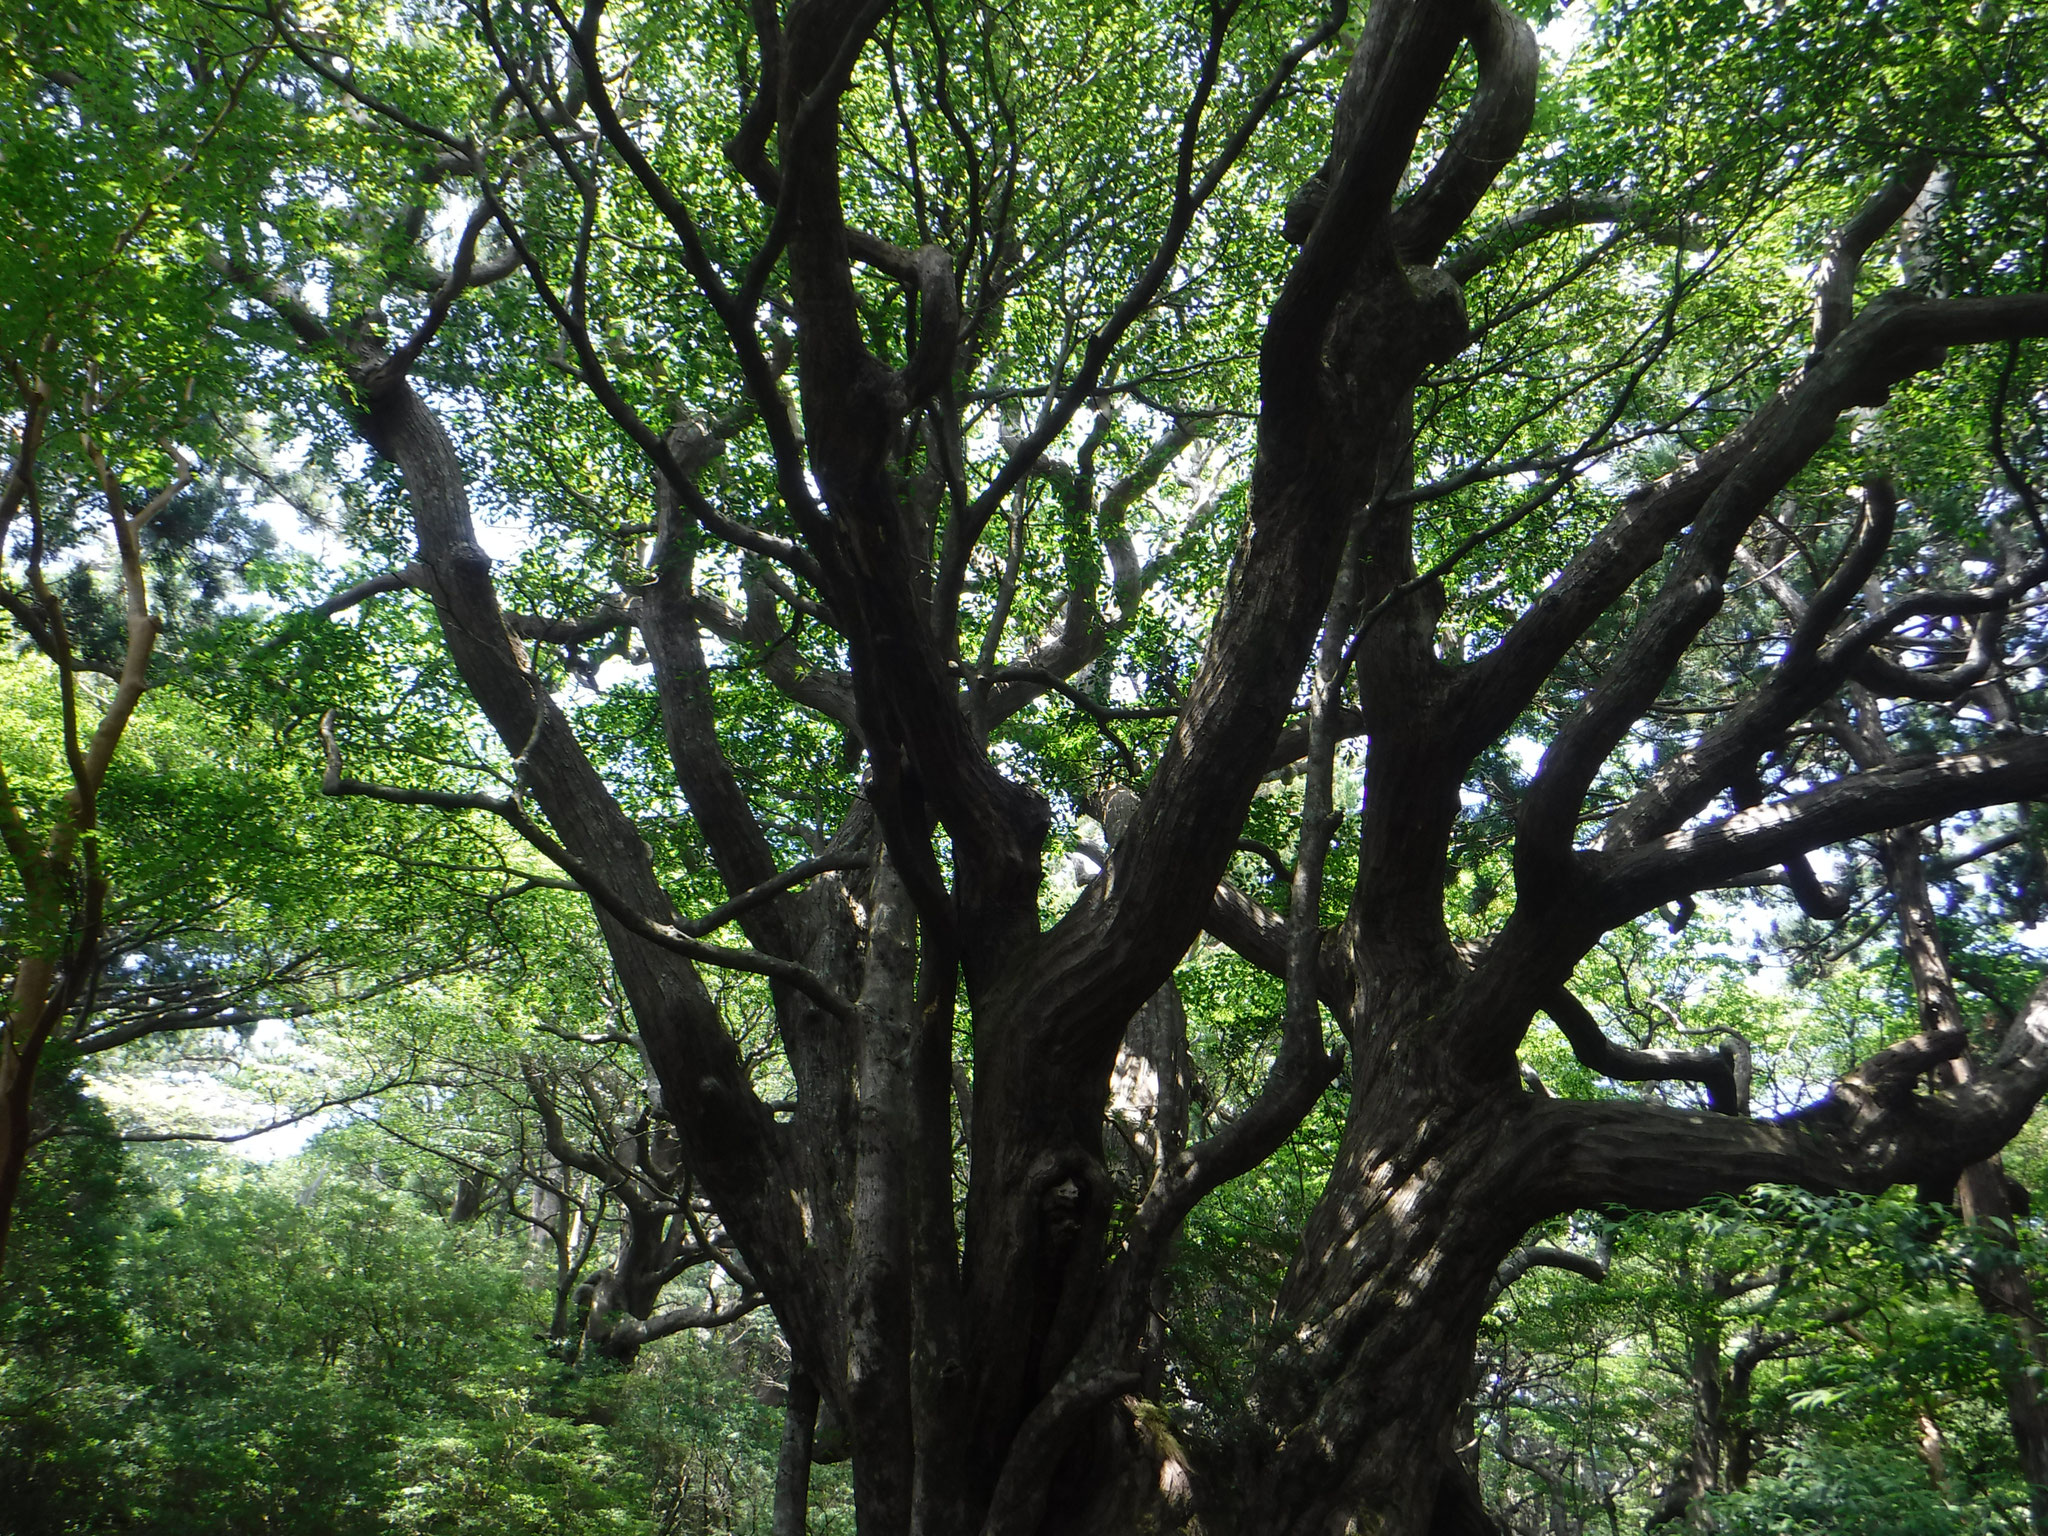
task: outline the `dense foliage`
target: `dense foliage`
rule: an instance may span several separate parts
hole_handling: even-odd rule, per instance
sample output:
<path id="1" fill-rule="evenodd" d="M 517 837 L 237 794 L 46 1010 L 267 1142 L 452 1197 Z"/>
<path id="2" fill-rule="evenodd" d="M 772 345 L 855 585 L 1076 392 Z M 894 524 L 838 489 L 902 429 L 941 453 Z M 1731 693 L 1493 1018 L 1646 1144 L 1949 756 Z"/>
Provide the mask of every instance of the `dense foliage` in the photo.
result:
<path id="1" fill-rule="evenodd" d="M 24 1188 L 24 1236 L 0 1305 L 0 1495 L 20 1536 L 129 1531 L 181 1536 L 262 1529 L 371 1533 L 766 1531 L 780 1417 L 764 1404 L 782 1368 L 773 1334 L 743 1330 L 683 1342 L 631 1377 L 569 1374 L 535 1347 L 546 1326 L 548 1292 L 525 1235 L 487 1221 L 453 1227 L 343 1155 L 314 1153 L 261 1166 L 205 1153 L 124 1155 L 102 1115 L 74 1110 L 75 1133 L 50 1144 Z M 814 1529 L 837 1531 L 830 1488 L 822 1489 Z"/>

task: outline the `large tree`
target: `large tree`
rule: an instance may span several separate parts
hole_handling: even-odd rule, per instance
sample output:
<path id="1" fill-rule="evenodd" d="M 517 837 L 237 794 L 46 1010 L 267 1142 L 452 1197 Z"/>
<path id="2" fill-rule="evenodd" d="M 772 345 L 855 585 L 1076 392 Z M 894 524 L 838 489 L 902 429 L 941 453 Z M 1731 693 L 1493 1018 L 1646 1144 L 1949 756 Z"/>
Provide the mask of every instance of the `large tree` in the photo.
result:
<path id="1" fill-rule="evenodd" d="M 2048 791 L 2048 740 L 2034 733 L 2033 607 L 2048 573 L 2028 450 L 2039 389 L 2041 129 L 2023 87 L 2042 73 L 2040 22 L 2008 8 L 1616 7 L 1568 67 L 1495 0 L 1379 0 L 1363 16 L 1221 0 L 1196 8 L 955 4 L 418 3 L 241 12 L 295 61 L 286 95 L 312 122 L 208 257 L 275 371 L 310 358 L 334 415 L 395 469 L 403 506 L 367 483 L 359 531 L 393 563 L 322 607 L 430 602 L 444 656 L 394 658 L 478 713 L 501 748 L 493 762 L 355 777 L 375 713 L 342 696 L 325 734 L 329 790 L 502 818 L 590 896 L 682 1165 L 715 1208 L 797 1361 L 788 1479 L 800 1488 L 811 1403 L 850 1428 L 862 1531 L 1105 1531 L 1186 1513 L 1244 1533 L 1484 1529 L 1451 1433 L 1496 1271 L 1534 1223 L 1585 1207 L 1676 1207 L 1765 1180 L 1858 1191 L 1954 1177 L 1997 1151 L 2048 1088 L 2048 999 L 1967 1075 L 1929 1081 L 1965 1039 L 1936 1018 L 1799 1110 L 1753 1115 L 1745 1047 L 1637 1052 L 1608 1039 L 1567 988 L 1602 935 L 1730 884 L 1786 888 L 1818 912 L 1840 902 L 1807 855 Z M 1247 1377 L 1230 1454 L 1192 1469 L 1133 1397 L 1154 1369 L 1159 1275 L 1189 1210 L 1278 1149 L 1335 1085 L 1344 1130 Z M 1261 1089 L 1194 1130 L 1176 965 L 1205 930 L 1284 983 Z M 1607 1078 L 1699 1084 L 1705 1102 L 1569 1101 L 1531 1088 L 1517 1050 L 1541 1013 Z M 757 977 L 773 1002 L 781 1084 L 742 1059 L 709 971 Z M 1941 717 L 1935 749 L 1864 761 L 1830 725 L 1846 707 Z M 476 508 L 524 516 L 525 550 L 487 555 Z M 1091 875 L 1062 909 L 1046 879 L 1057 836 Z M 1447 884 L 1481 920 L 1453 940 Z"/>

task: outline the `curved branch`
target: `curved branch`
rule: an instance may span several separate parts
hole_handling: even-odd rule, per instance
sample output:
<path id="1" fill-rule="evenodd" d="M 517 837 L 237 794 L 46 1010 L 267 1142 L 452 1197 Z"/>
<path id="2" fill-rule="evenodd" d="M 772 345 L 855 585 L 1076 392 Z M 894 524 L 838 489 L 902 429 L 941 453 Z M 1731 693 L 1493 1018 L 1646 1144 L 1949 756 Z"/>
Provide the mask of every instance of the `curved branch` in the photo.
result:
<path id="1" fill-rule="evenodd" d="M 1305 718 L 1298 723 L 1289 725 L 1281 731 L 1267 760 L 1267 772 L 1273 772 L 1285 768 L 1303 759 L 1308 753 L 1310 733 L 1309 721 Z M 1332 722 L 1338 738 L 1348 740 L 1365 734 L 1365 720 L 1362 712 L 1348 705 L 1338 704 L 1332 708 Z"/>
<path id="2" fill-rule="evenodd" d="M 1916 1081 L 1966 1045 L 1961 1032 L 1915 1037 L 1873 1057 L 1816 1103 L 1772 1121 L 1750 1121 L 1641 1103 L 1528 1100 L 1525 1113 L 1534 1137 L 1529 1165 L 1548 1203 L 1559 1211 L 1618 1203 L 1645 1210 L 1679 1209 L 1716 1193 L 1733 1193 L 1763 1182 L 1792 1183 L 1815 1191 L 1876 1193 L 1899 1184 L 1953 1182 L 1962 1169 L 1993 1155 L 2024 1125 L 2048 1087 L 2048 982 L 2032 994 L 1992 1064 L 1966 1083 L 1929 1093 L 1915 1092 Z"/>
<path id="3" fill-rule="evenodd" d="M 816 586 L 822 579 L 814 557 L 793 542 L 741 524 L 719 512 L 676 458 L 668 440 L 654 430 L 617 388 L 585 325 L 556 292 L 544 266 L 529 247 L 489 179 L 479 175 L 478 187 L 507 241 L 526 269 L 531 285 L 577 356 L 579 377 L 605 411 L 676 492 L 693 519 L 711 533 L 733 545 L 782 563 Z M 772 384 L 765 395 L 754 389 L 751 377 L 748 386 L 762 406 L 760 416 L 775 439 L 774 420 L 783 414 Z M 801 519 L 812 508 L 809 494 L 798 475 L 795 488 L 799 499 L 791 499 L 791 485 L 782 484 L 785 499 Z"/>
<path id="4" fill-rule="evenodd" d="M 711 260 L 694 217 L 677 193 L 659 173 L 618 114 L 597 49 L 596 13 L 588 31 L 565 25 L 571 47 L 589 89 L 592 109 L 606 142 L 623 161 L 682 245 L 687 267 L 727 335 L 751 396 L 760 404 L 762 421 L 769 437 L 779 491 L 800 521 L 815 515 L 815 505 L 804 476 L 804 451 L 778 393 L 775 368 L 761 344 L 753 313 L 742 306 Z M 764 33 L 764 63 L 770 48 Z M 663 471 L 673 474 L 673 464 L 662 464 Z M 780 55 L 779 37 L 773 52 Z M 749 113 L 750 124 L 759 113 Z"/>
<path id="5" fill-rule="evenodd" d="M 1552 742 L 1524 805 L 1516 843 L 1517 876 L 1524 892 L 1537 890 L 1567 862 L 1588 786 L 1614 748 L 1657 695 L 1702 629 L 1720 609 L 1738 544 L 1750 525 L 1831 436 L 1843 409 L 1884 399 L 1892 385 L 1939 362 L 1944 346 L 2048 331 L 2048 294 L 1924 302 L 1895 292 L 1868 306 L 1804 375 L 1756 415 L 1702 461 L 1722 460 L 1665 578 L 1596 686 Z M 1513 676 L 1515 698 L 1539 679 L 1527 669 L 1540 657 L 1546 672 L 1560 657 L 1550 649 L 1567 635 L 1556 623 L 1568 609 L 1577 633 L 1620 593 L 1609 584 L 1631 568 L 1639 572 L 1678 528 L 1651 510 L 1681 485 L 1706 475 L 1704 470 L 1649 495 L 1641 504 L 1648 521 L 1630 529 L 1630 510 L 1594 543 L 1597 554 L 1589 568 L 1575 561 L 1473 675 L 1475 691 L 1491 694 Z M 1503 697 L 1487 699 L 1478 715 L 1492 728 L 1505 728 Z M 1595 590 L 1604 598 L 1597 611 L 1581 606 Z"/>
<path id="6" fill-rule="evenodd" d="M 1910 209 L 1935 167 L 1931 155 L 1917 154 L 1866 201 L 1834 240 L 1820 267 L 1814 314 L 1812 352 L 1817 356 L 1850 320 L 1855 286 L 1867 251 Z"/>
<path id="7" fill-rule="evenodd" d="M 423 589 L 426 575 L 425 568 L 416 562 L 393 571 L 384 572 L 338 591 L 305 611 L 309 618 L 325 619 L 358 606 L 378 595 L 393 591 Z"/>
<path id="8" fill-rule="evenodd" d="M 740 1320 L 767 1303 L 765 1297 L 757 1292 L 740 1296 L 730 1305 L 705 1308 L 676 1308 L 660 1313 L 648 1320 L 621 1319 L 616 1326 L 615 1337 L 630 1339 L 632 1343 L 643 1344 L 687 1330 L 725 1327 Z"/>
<path id="9" fill-rule="evenodd" d="M 203 258 L 205 265 L 247 293 L 279 318 L 304 347 L 323 346 L 333 338 L 327 324 L 299 297 L 273 278 L 246 263 L 217 250 L 209 250 Z"/>
<path id="10" fill-rule="evenodd" d="M 776 861 L 758 817 L 724 750 L 693 598 L 694 574 L 676 489 L 664 481 L 658 488 L 657 577 L 641 598 L 640 631 L 654 668 L 654 681 L 669 760 L 722 880 L 732 892 L 760 887 L 772 879 Z M 761 949 L 786 955 L 792 951 L 792 934 L 785 910 L 761 910 L 745 924 L 748 940 Z M 757 911 L 759 902 L 737 907 L 739 915 Z"/>
<path id="11" fill-rule="evenodd" d="M 1431 265 L 1519 149 L 1533 121 L 1540 56 L 1534 32 L 1525 20 L 1494 0 L 1484 0 L 1471 36 L 1478 67 L 1478 87 L 1450 140 L 1416 192 L 1396 212 L 1390 224 L 1393 242 L 1405 261 Z"/>
<path id="12" fill-rule="evenodd" d="M 1483 230 L 1438 265 L 1461 284 L 1469 281 L 1494 263 L 1553 231 L 1596 224 L 1633 226 L 1654 245 L 1678 245 L 1687 242 L 1692 232 L 1682 218 L 1665 215 L 1648 201 L 1636 196 L 1593 195 L 1569 197 L 1512 214 Z"/>
<path id="13" fill-rule="evenodd" d="M 522 1054 L 518 1066 L 540 1120 L 544 1145 L 549 1154 L 559 1163 L 590 1175 L 622 1199 L 622 1203 L 635 1212 L 642 1210 L 645 1200 L 626 1171 L 611 1160 L 578 1146 L 570 1140 L 553 1091 L 542 1078 L 532 1059 Z"/>
<path id="14" fill-rule="evenodd" d="M 1722 788 L 1739 781 L 1794 721 L 1821 702 L 1854 668 L 1878 633 L 1856 634 L 1819 655 L 1825 635 L 1876 568 L 1896 525 L 1896 497 L 1888 481 L 1875 479 L 1867 483 L 1859 525 L 1844 556 L 1809 603 L 1781 579 L 1771 579 L 1769 587 L 1796 627 L 1785 654 L 1758 691 L 1732 708 L 1714 729 L 1658 767 L 1651 779 L 1606 823 L 1600 846 L 1613 849 L 1636 844 L 1648 836 L 1670 830 L 1705 808 Z M 1759 786 L 1747 798 L 1744 809 L 1762 797 Z"/>
<path id="15" fill-rule="evenodd" d="M 22 423 L 16 435 L 16 454 L 4 484 L 0 484 L 0 537 L 4 537 L 14 517 L 36 478 L 36 461 L 52 406 L 53 393 L 49 385 L 36 376 L 17 374 L 22 400 Z"/>
<path id="16" fill-rule="evenodd" d="M 203 1142 L 211 1144 L 234 1144 L 294 1126 L 338 1108 L 344 1108 L 405 1087 L 436 1086 L 436 1080 L 405 1074 L 350 1093 L 327 1097 L 312 1105 L 256 1126 L 233 1132 L 159 1131 L 125 1130 L 117 1138 L 124 1143 L 159 1144 L 182 1142 Z"/>
<path id="17" fill-rule="evenodd" d="M 1823 884 L 1804 855 L 1787 859 L 1782 872 L 1783 881 L 1805 915 L 1819 922 L 1837 922 L 1847 916 L 1854 904 L 1854 890 L 1852 885 L 1831 888 Z"/>
<path id="18" fill-rule="evenodd" d="M 1315 355 L 1324 327 L 1358 268 L 1362 253 L 1373 250 L 1390 214 L 1392 199 L 1410 162 L 1416 141 L 1452 64 L 1469 16 L 1451 4 L 1371 7 L 1339 93 L 1331 154 L 1325 167 L 1290 207 L 1287 233 L 1303 246 L 1274 300 L 1261 349 L 1268 412 L 1282 400 L 1296 407 L 1314 382 L 1299 361 Z M 1297 205 L 1307 208 L 1307 227 L 1294 215 Z"/>
<path id="19" fill-rule="evenodd" d="M 699 917 L 679 923 L 678 928 L 694 937 L 702 937 L 776 896 L 806 882 L 818 874 L 866 867 L 873 861 L 864 853 L 828 853 L 805 860 L 745 891 Z"/>
<path id="20" fill-rule="evenodd" d="M 1204 930 L 1253 966 L 1267 974 L 1285 979 L 1289 940 L 1287 919 L 1246 895 L 1227 880 L 1219 885 Z M 1333 956 L 1332 935 L 1325 933 L 1318 985 L 1318 999 L 1340 1018 L 1345 1017 L 1349 989 L 1341 962 Z"/>
<path id="21" fill-rule="evenodd" d="M 1691 524 L 1693 559 L 1683 559 L 1637 634 L 1639 652 L 1616 662 L 1639 672 L 1628 687 L 1599 701 L 1632 720 L 1640 701 L 1662 683 L 1675 656 L 1719 605 L 1721 585 L 1741 531 L 1830 437 L 1843 410 L 1882 400 L 1892 385 L 1940 363 L 1943 348 L 2048 334 L 2048 293 L 1926 301 L 1896 291 L 1871 302 L 1796 381 L 1688 466 L 1628 496 L 1602 531 L 1561 570 L 1497 646 L 1463 670 L 1457 683 L 1465 732 L 1486 741 L 1507 730 L 1565 654 L 1637 579 L 1656 565 L 1669 541 Z M 1567 792 L 1554 809 L 1553 839 L 1577 821 L 1579 797 Z M 1612 717 L 1582 744 L 1603 760 Z"/>
<path id="22" fill-rule="evenodd" d="M 1081 1420 L 1090 1410 L 1141 1384 L 1138 1371 L 1112 1368 L 1079 1378 L 1071 1373 L 1056 1384 L 1032 1409 L 1012 1441 L 980 1536 L 1031 1536 L 1040 1529 L 1053 1474 Z"/>
<path id="23" fill-rule="evenodd" d="M 1300 837 L 1290 879 L 1290 908 L 1297 920 L 1281 932 L 1284 991 L 1281 1044 L 1258 1094 L 1242 1115 L 1186 1151 L 1154 1183 L 1132 1221 L 1133 1239 L 1125 1262 L 1141 1268 L 1199 1199 L 1265 1160 L 1291 1135 L 1342 1069 L 1343 1049 L 1325 1049 L 1320 1005 L 1326 980 L 1322 936 L 1318 923 L 1328 848 L 1342 818 L 1331 800 L 1337 735 L 1333 713 L 1345 675 L 1344 626 L 1334 621 L 1327 626 L 1319 648 L 1309 711 L 1310 741 Z M 1350 607 L 1349 581 L 1340 581 L 1331 608 L 1340 614 Z"/>
<path id="24" fill-rule="evenodd" d="M 459 239 L 454 261 L 445 281 L 430 296 L 427 314 L 409 336 L 377 366 L 390 379 L 406 374 L 446 321 L 456 300 L 471 287 L 475 285 L 475 260 L 477 245 L 483 229 L 492 221 L 489 206 L 481 203 L 472 213 Z M 516 260 L 511 260 L 506 271 L 516 269 Z"/>
<path id="25" fill-rule="evenodd" d="M 622 628 L 634 627 L 639 621 L 637 600 L 609 597 L 600 602 L 591 612 L 577 617 L 566 618 L 508 612 L 505 617 L 509 632 L 522 638 L 564 645 L 581 645 Z"/>
<path id="26" fill-rule="evenodd" d="M 1559 988 L 1547 997 L 1542 1008 L 1564 1034 L 1580 1064 L 1599 1075 L 1621 1082 L 1686 1081 L 1700 1084 L 1707 1092 L 1710 1108 L 1719 1114 L 1740 1115 L 1747 1113 L 1750 1083 L 1749 1049 L 1745 1041 L 1725 1040 L 1712 1049 L 1684 1050 L 1630 1048 L 1607 1038 L 1586 1006 L 1565 988 Z"/>
<path id="27" fill-rule="evenodd" d="M 1488 1310 L 1502 1294 L 1535 1268 L 1553 1268 L 1576 1274 L 1596 1284 L 1604 1283 L 1609 1273 L 1616 1242 L 1615 1228 L 1607 1226 L 1601 1230 L 1592 1253 L 1582 1253 L 1549 1245 L 1534 1245 L 1518 1249 L 1501 1264 L 1489 1293 Z"/>
<path id="28" fill-rule="evenodd" d="M 1031 684 L 1034 690 L 1055 692 L 1098 723 L 1125 721 L 1163 721 L 1177 719 L 1181 712 L 1180 707 L 1133 707 L 1108 705 L 1091 697 L 1058 673 L 1048 668 L 1022 665 L 1001 667 L 985 675 L 980 681 L 996 684 Z M 1026 693 L 1016 707 L 1011 707 L 1016 694 L 999 706 L 1006 716 L 1035 696 Z"/>
<path id="29" fill-rule="evenodd" d="M 782 981 L 800 991 L 836 1017 L 851 1021 L 856 1007 L 807 967 L 773 955 L 700 943 L 682 924 L 658 921 L 625 901 L 584 861 L 577 858 L 527 814 L 518 797 L 389 786 L 343 776 L 330 710 L 321 722 L 321 738 L 328 757 L 322 792 L 334 796 L 359 796 L 389 803 L 449 810 L 480 810 L 499 816 L 535 849 L 561 869 L 598 907 L 636 937 L 690 960 Z M 750 891 L 742 899 L 749 908 L 788 887 L 770 880 L 771 889 Z"/>
<path id="30" fill-rule="evenodd" d="M 818 668 L 800 672 L 798 650 L 789 637 L 792 631 L 757 624 L 755 606 L 750 599 L 748 615 L 743 619 L 715 598 L 699 591 L 691 597 L 691 610 L 699 624 L 730 646 L 749 648 L 772 687 L 792 701 L 833 721 L 856 743 L 865 742 L 848 672 Z"/>

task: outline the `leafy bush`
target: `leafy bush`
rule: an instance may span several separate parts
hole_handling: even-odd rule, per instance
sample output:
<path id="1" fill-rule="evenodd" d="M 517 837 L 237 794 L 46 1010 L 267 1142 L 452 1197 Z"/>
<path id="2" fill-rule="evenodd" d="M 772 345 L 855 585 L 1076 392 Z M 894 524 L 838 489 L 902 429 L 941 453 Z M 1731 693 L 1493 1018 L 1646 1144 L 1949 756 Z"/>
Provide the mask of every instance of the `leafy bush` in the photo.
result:
<path id="1" fill-rule="evenodd" d="M 263 1528 L 367 1536 L 391 1532 L 639 1532 L 647 1529 L 647 1486 L 606 1432 L 561 1406 L 561 1372 L 534 1347 L 537 1297 L 522 1286 L 506 1244 L 483 1228 L 452 1229 L 409 1202 L 297 1163 L 262 1168 L 189 1152 L 152 1159 L 150 1181 L 124 1171 L 119 1147 L 84 1109 L 92 1134 L 53 1141 L 32 1166 L 0 1307 L 0 1499 L 18 1536 L 146 1531 L 153 1536 L 205 1536 Z"/>
<path id="2" fill-rule="evenodd" d="M 1777 1475 L 1755 1479 L 1746 1491 L 1710 1497 L 1706 1502 L 1714 1529 L 1726 1536 L 1829 1536 L 1852 1531 L 1861 1536 L 2007 1536 L 2026 1527 L 2024 1502 L 1979 1496 L 1953 1502 L 1931 1487 L 1925 1470 L 1917 1461 L 1876 1445 L 1803 1448 L 1789 1454 Z"/>

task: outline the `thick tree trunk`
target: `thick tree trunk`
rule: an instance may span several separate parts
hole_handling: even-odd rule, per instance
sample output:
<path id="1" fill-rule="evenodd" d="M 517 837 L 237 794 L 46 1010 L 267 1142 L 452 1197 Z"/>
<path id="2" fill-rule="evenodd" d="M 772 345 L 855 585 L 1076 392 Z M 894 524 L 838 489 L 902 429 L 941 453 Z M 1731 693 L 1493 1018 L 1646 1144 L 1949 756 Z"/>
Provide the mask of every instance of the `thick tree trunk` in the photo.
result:
<path id="1" fill-rule="evenodd" d="M 500 612 L 451 443 L 392 361 L 358 370 L 366 436 L 401 464 L 446 648 L 593 903 L 687 1164 L 724 1219 L 824 1405 L 852 1429 L 862 1536 L 1064 1533 L 1117 1508 L 1118 1469 L 1169 1463 L 1123 1395 L 1138 1382 L 1157 1267 L 1222 1141 L 1240 1173 L 1276 1148 L 1324 1084 L 1315 882 L 1286 949 L 1287 1040 L 1257 1145 L 1222 1133 L 1175 1157 L 1165 1128 L 1132 1140 L 1133 1184 L 1151 1167 L 1139 1211 L 1122 1210 L 1102 1151 L 1103 1113 L 1120 1040 L 1204 923 L 1320 627 L 1319 685 L 1359 651 L 1360 710 L 1372 740 L 1358 878 L 1333 1006 L 1356 1051 L 1351 1109 L 1336 1168 L 1285 1285 L 1252 1405 L 1269 1430 L 1237 1492 L 1244 1536 L 1454 1536 L 1488 1523 L 1452 1439 L 1475 1331 L 1500 1262 L 1535 1220 L 1643 1190 L 1674 1203 L 1812 1166 L 1816 1177 L 1881 1179 L 1802 1127 L 1726 1130 L 1636 1104 L 1531 1107 L 1513 1058 L 1534 1007 L 1599 935 L 1674 890 L 1745 869 L 1764 834 L 1739 828 L 1698 859 L 1663 837 L 1657 813 L 1592 856 L 1577 845 L 1590 783 L 1719 606 L 1734 543 L 1852 404 L 1910 368 L 1886 360 L 1917 337 L 1853 321 L 1797 386 L 1696 465 L 1632 499 L 1453 693 L 1435 646 L 1444 592 L 1415 568 L 1410 389 L 1468 336 L 1458 284 L 1432 265 L 1527 132 L 1539 62 L 1533 33 L 1497 6 L 1374 5 L 1339 93 L 1330 164 L 1298 205 L 1302 254 L 1274 296 L 1259 352 L 1261 403 L 1246 532 L 1199 672 L 1111 867 L 1048 933 L 1038 919 L 1047 801 L 1006 776 L 964 705 L 956 618 L 932 613 L 931 536 L 895 454 L 954 365 L 959 300 L 946 253 L 896 253 L 878 269 L 914 268 L 921 339 L 902 369 L 873 350 L 841 198 L 838 95 L 880 9 L 797 4 L 763 35 L 761 93 L 739 159 L 775 154 L 775 240 L 795 324 L 800 438 L 751 310 L 691 257 L 734 344 L 801 545 L 780 550 L 843 645 L 869 770 L 849 836 L 876 859 L 873 879 L 755 903 L 736 919 L 753 949 L 709 951 L 685 928 L 635 823 L 614 800 Z M 544 260 L 520 250 L 587 376 L 659 471 L 659 575 L 639 611 L 678 782 L 730 893 L 762 884 L 778 862 L 721 751 L 683 550 L 725 516 L 696 493 L 686 453 L 630 413 L 576 315 L 554 301 Z M 1689 525 L 1672 576 L 1537 776 L 1516 845 L 1517 915 L 1484 972 L 1467 977 L 1442 930 L 1443 865 L 1467 770 L 1535 701 L 1548 673 Z M 1030 455 L 1015 456 L 974 502 L 992 508 L 1071 420 L 1173 270 L 1198 202 L 1189 160 L 1157 258 L 1082 359 Z M 698 961 L 769 975 L 798 1105 L 787 1122 L 758 1095 Z M 601 130 L 694 253 L 696 222 L 615 118 L 594 28 L 570 35 Z M 963 1244 L 956 1241 L 948 1087 L 955 996 L 973 1003 L 974 1111 Z M 1420 133 L 1468 36 L 1480 83 L 1450 148 L 1396 208 Z M 1977 765 L 1983 784 L 2030 787 L 2041 754 L 2015 746 Z M 1874 831 L 1875 819 L 1779 819 L 1779 839 Z M 1673 790 L 1677 827 L 1719 792 L 1705 771 Z M 1328 602 L 1345 549 L 1360 550 L 1358 605 Z M 1632 1168 L 1642 1143 L 1666 1157 L 1652 1175 Z M 1210 136 L 1193 109 L 1184 160 Z M 540 842 L 526 809 L 494 807 Z"/>
<path id="2" fill-rule="evenodd" d="M 1255 1407 L 1273 1435 L 1239 1524 L 1258 1536 L 1319 1536 L 1349 1528 L 1399 1536 L 1491 1529 L 1454 1440 L 1477 1329 L 1498 1266 L 1534 1219 L 1535 1208 L 1522 1184 L 1519 1087 L 1475 1085 L 1439 1061 L 1429 1068 L 1389 1051 L 1374 1064 L 1374 1078 L 1358 1088 L 1328 1198 L 1319 1206 L 1280 1298 L 1273 1353 L 1257 1379 Z"/>

